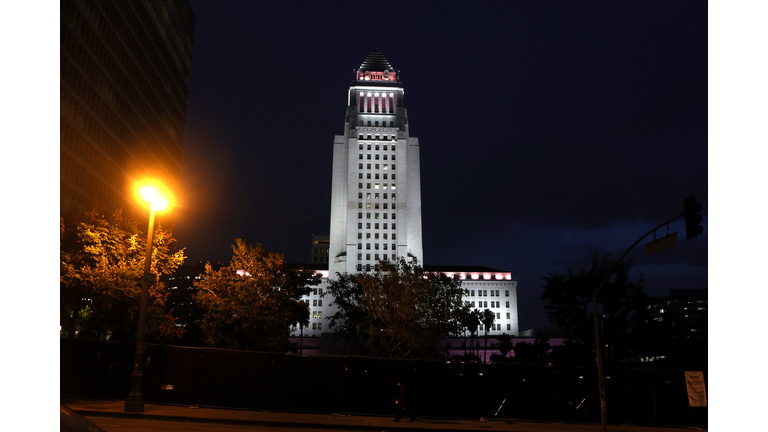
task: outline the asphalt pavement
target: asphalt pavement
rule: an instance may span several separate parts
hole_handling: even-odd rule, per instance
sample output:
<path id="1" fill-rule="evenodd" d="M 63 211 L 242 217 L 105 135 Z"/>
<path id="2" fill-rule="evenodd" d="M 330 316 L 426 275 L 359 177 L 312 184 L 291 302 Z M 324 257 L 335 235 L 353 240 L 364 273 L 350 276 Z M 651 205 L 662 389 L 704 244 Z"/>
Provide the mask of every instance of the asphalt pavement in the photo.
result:
<path id="1" fill-rule="evenodd" d="M 419 431 L 430 430 L 465 431 L 568 432 L 598 432 L 602 430 L 600 424 L 542 422 L 522 419 L 483 419 L 418 418 L 410 423 L 407 417 L 394 423 L 394 415 L 390 417 L 341 413 L 323 413 L 285 412 L 158 404 L 146 403 L 144 413 L 124 413 L 124 401 L 61 397 L 61 402 L 84 417 L 106 417 L 223 424 L 322 429 L 338 429 L 358 431 Z M 608 430 L 612 432 L 679 432 L 687 430 L 707 430 L 699 427 L 658 427 L 609 423 Z"/>

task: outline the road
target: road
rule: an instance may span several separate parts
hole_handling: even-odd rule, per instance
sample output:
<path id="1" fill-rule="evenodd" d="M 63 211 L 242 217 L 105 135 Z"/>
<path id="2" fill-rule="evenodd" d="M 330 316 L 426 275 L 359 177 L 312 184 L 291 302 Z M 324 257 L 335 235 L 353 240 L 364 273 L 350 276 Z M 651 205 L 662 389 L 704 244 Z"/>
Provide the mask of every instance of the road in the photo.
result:
<path id="1" fill-rule="evenodd" d="M 328 431 L 328 429 L 289 428 L 281 427 L 255 426 L 230 425 L 224 424 L 204 423 L 131 419 L 100 417 L 85 417 L 96 424 L 107 432 L 134 432 L 157 431 L 178 431 L 201 432 L 275 432 L 294 432 L 323 431 Z"/>

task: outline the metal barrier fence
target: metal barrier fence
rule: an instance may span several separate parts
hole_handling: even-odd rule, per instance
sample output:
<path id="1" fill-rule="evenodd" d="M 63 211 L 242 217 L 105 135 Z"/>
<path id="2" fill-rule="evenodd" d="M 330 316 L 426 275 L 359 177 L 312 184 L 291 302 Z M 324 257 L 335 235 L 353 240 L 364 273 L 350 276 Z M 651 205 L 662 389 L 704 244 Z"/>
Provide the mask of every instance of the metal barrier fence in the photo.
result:
<path id="1" fill-rule="evenodd" d="M 490 417 L 563 421 L 599 422 L 599 411 L 596 368 L 531 366 L 510 364 L 469 364 L 414 360 L 401 360 L 348 356 L 298 356 L 257 352 L 149 344 L 148 348 L 143 389 L 147 402 L 311 412 L 341 412 L 386 415 L 394 414 L 398 380 L 404 380 L 416 415 L 469 418 Z M 607 409 L 609 422 L 692 425 L 707 425 L 707 408 L 689 408 L 683 371 L 618 368 L 606 368 Z M 134 345 L 129 343 L 110 343 L 61 339 L 60 344 L 61 394 L 124 399 L 130 388 Z"/>

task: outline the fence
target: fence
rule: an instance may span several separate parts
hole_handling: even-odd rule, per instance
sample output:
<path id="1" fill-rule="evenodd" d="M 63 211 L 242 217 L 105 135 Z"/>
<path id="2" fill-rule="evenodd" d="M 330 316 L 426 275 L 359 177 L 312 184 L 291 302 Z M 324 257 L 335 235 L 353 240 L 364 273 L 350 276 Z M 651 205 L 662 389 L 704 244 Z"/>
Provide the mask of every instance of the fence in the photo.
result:
<path id="1" fill-rule="evenodd" d="M 340 412 L 388 415 L 394 414 L 398 379 L 404 380 L 417 414 L 423 416 L 478 418 L 491 417 L 562 421 L 599 422 L 596 368 L 530 366 L 510 364 L 468 364 L 415 360 L 401 360 L 348 356 L 298 356 L 257 352 L 161 345 L 148 345 L 143 390 L 147 402 L 313 412 Z M 707 408 L 689 408 L 683 371 L 617 368 L 606 368 L 607 409 L 609 422 L 692 425 L 707 425 Z M 61 394 L 124 399 L 130 390 L 134 345 L 61 339 L 60 344 Z"/>

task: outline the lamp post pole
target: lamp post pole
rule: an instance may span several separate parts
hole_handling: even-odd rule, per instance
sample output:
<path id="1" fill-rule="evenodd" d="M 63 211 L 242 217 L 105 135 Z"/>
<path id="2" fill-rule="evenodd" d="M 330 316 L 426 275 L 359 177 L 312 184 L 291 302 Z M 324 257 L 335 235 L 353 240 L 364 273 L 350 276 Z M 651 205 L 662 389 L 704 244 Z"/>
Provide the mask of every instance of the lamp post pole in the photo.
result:
<path id="1" fill-rule="evenodd" d="M 126 400 L 124 410 L 126 412 L 144 412 L 144 399 L 142 391 L 143 367 L 144 353 L 145 347 L 144 338 L 148 298 L 148 291 L 150 284 L 153 284 L 156 280 L 155 276 L 151 273 L 151 261 L 152 249 L 153 229 L 155 214 L 155 205 L 154 201 L 150 201 L 150 211 L 144 271 L 142 282 L 142 288 L 137 338 L 134 369 L 132 373 L 132 381 L 131 390 Z"/>

